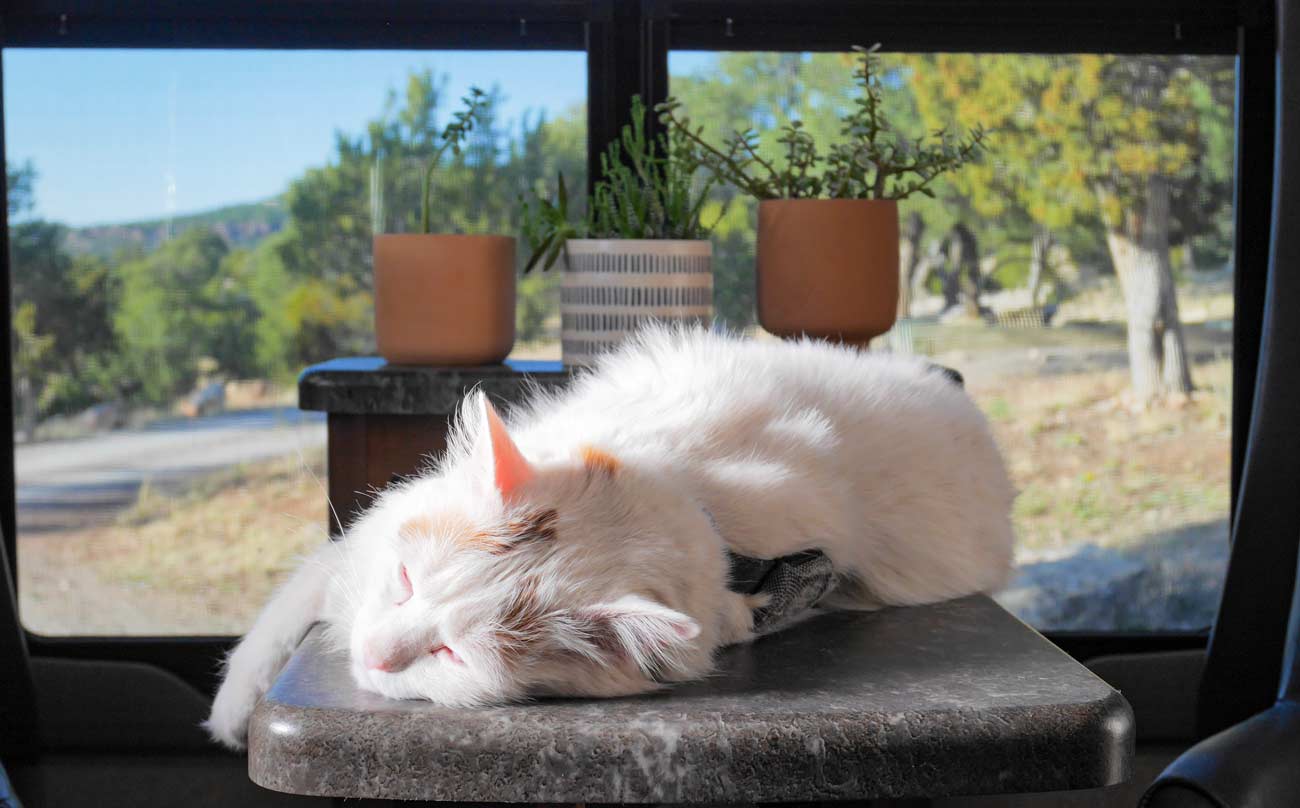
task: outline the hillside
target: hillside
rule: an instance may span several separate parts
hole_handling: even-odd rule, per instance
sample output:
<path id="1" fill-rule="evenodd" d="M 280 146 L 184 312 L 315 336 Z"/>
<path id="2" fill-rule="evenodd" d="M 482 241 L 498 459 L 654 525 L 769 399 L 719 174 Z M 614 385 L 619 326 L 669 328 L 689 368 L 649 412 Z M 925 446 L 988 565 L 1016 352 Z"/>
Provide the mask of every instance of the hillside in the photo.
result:
<path id="1" fill-rule="evenodd" d="M 193 214 L 176 217 L 170 221 L 172 235 L 196 227 L 208 228 L 218 233 L 233 247 L 251 247 L 265 237 L 282 229 L 288 218 L 281 199 L 274 198 L 264 201 L 233 205 Z M 125 247 L 137 246 L 147 251 L 154 249 L 162 242 L 168 231 L 168 219 L 158 219 L 138 222 L 92 226 L 68 229 L 65 248 L 76 254 L 92 254 L 108 257 Z"/>

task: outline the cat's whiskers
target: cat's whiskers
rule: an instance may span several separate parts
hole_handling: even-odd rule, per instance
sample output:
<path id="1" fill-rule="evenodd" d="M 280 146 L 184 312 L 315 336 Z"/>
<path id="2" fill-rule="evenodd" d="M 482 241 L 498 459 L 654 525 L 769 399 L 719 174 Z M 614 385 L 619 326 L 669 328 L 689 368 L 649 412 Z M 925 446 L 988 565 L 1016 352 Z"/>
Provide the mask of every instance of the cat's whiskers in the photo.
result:
<path id="1" fill-rule="evenodd" d="M 349 568 L 346 577 L 340 570 L 330 567 L 326 569 L 352 611 L 359 608 L 363 600 L 361 592 L 361 576 L 351 555 L 345 553 L 344 556 Z M 306 459 L 300 443 L 294 446 L 301 470 L 310 477 L 322 494 L 334 523 L 342 528 L 343 522 L 331 498 L 327 487 Z M 328 530 L 317 526 L 330 541 L 335 539 Z M 305 519 L 285 514 L 302 522 L 308 524 Z M 316 561 L 324 566 L 323 562 Z"/>
<path id="2" fill-rule="evenodd" d="M 306 560 L 324 570 L 337 589 L 347 602 L 348 606 L 354 610 L 360 605 L 362 599 L 360 591 L 355 581 L 335 566 L 315 558 L 310 558 Z"/>
<path id="3" fill-rule="evenodd" d="M 329 569 L 328 565 L 317 559 L 307 559 L 330 571 L 332 580 L 340 585 L 343 594 L 347 596 L 349 605 L 354 606 L 359 605 L 361 599 L 359 589 L 359 575 L 355 568 L 355 563 L 351 556 L 345 554 L 345 558 L 352 568 L 350 578 L 343 577 L 338 571 Z M 297 524 L 301 529 L 321 533 L 323 538 L 332 539 L 328 530 L 322 526 L 303 517 L 282 511 L 279 515 Z"/>
<path id="4" fill-rule="evenodd" d="M 301 469 L 307 473 L 315 483 L 323 495 L 329 511 L 333 518 L 335 524 L 342 526 L 343 523 L 332 501 L 327 488 L 320 478 L 306 461 L 300 444 L 295 446 L 295 449 Z"/>

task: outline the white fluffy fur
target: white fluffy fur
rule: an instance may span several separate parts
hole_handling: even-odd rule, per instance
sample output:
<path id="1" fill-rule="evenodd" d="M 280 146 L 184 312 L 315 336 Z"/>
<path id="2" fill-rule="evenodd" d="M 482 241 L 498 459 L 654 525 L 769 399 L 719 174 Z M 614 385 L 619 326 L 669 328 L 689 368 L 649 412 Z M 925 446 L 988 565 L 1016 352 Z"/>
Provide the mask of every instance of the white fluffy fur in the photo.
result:
<path id="1" fill-rule="evenodd" d="M 706 333 L 649 331 L 555 396 L 541 395 L 509 421 L 509 430 L 535 476 L 505 496 L 496 488 L 485 398 L 472 394 L 459 415 L 448 454 L 435 471 L 385 492 L 342 541 L 321 549 L 279 592 L 232 655 L 208 725 L 215 738 L 231 746 L 242 745 L 250 713 L 311 623 L 323 619 L 336 644 L 349 653 L 357 685 L 388 696 L 459 705 L 489 704 L 546 694 L 609 696 L 636 693 L 708 673 L 717 648 L 752 638 L 751 603 L 727 589 L 726 549 L 764 558 L 820 547 L 845 578 L 833 605 L 852 608 L 921 604 L 1002 586 L 1012 559 L 1011 486 L 986 422 L 962 389 L 917 359 L 866 354 L 817 342 L 753 342 Z M 508 524 L 555 508 L 554 536 L 521 540 L 505 551 L 487 552 L 469 539 L 486 535 L 513 541 Z M 618 459 L 616 470 L 583 464 L 583 447 L 595 447 Z M 397 661 L 388 672 L 367 667 L 366 652 Z M 403 563 L 413 586 L 407 601 L 401 577 Z M 443 644 L 455 652 L 428 653 Z"/>

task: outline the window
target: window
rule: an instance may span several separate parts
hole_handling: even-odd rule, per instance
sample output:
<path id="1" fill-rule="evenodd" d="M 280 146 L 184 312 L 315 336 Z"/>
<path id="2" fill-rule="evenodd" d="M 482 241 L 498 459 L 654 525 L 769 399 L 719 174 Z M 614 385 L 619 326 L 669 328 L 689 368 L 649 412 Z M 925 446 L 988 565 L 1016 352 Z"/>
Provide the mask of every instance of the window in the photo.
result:
<path id="1" fill-rule="evenodd" d="M 882 64 L 890 115 L 908 136 L 984 124 L 988 149 L 979 163 L 934 186 L 935 198 L 913 197 L 900 204 L 903 300 L 898 325 L 872 348 L 920 354 L 959 370 L 991 422 L 1019 491 L 1014 517 L 1019 538 L 1018 573 L 1001 602 L 1042 629 L 1101 630 L 1196 630 L 1212 624 L 1228 552 L 1233 308 L 1232 225 L 1234 58 L 1222 56 L 915 54 L 884 54 Z M 670 90 L 694 122 L 716 137 L 753 127 L 764 133 L 796 117 L 824 144 L 838 135 L 838 116 L 856 96 L 849 53 L 678 52 L 669 56 Z M 732 327 L 753 328 L 754 202 L 723 190 L 707 214 L 715 221 L 715 309 Z M 772 135 L 763 138 L 770 159 L 779 155 Z"/>
<path id="2" fill-rule="evenodd" d="M 242 634 L 283 570 L 324 535 L 323 420 L 296 408 L 295 376 L 303 366 L 336 356 L 373 353 L 369 263 L 371 234 L 416 229 L 421 160 L 471 84 L 489 93 L 489 113 L 461 156 L 435 175 L 434 227 L 441 231 L 516 233 L 517 195 L 561 172 L 579 188 L 586 176 L 586 58 L 577 52 L 98 50 L 6 49 L 3 64 L 13 292 L 19 588 L 24 625 L 47 635 Z M 558 356 L 557 276 L 535 274 L 521 284 L 519 357 Z"/>

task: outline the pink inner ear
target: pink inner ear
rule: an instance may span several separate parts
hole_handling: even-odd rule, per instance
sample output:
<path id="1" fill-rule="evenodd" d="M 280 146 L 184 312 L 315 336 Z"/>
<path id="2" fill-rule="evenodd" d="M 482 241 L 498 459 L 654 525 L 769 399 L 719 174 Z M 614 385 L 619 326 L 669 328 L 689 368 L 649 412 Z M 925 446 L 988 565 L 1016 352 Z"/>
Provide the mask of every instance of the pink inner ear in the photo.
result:
<path id="1" fill-rule="evenodd" d="M 530 481 L 534 475 L 534 470 L 516 446 L 492 404 L 484 397 L 484 404 L 488 425 L 493 458 L 495 485 L 503 497 L 508 496 L 519 487 Z"/>

